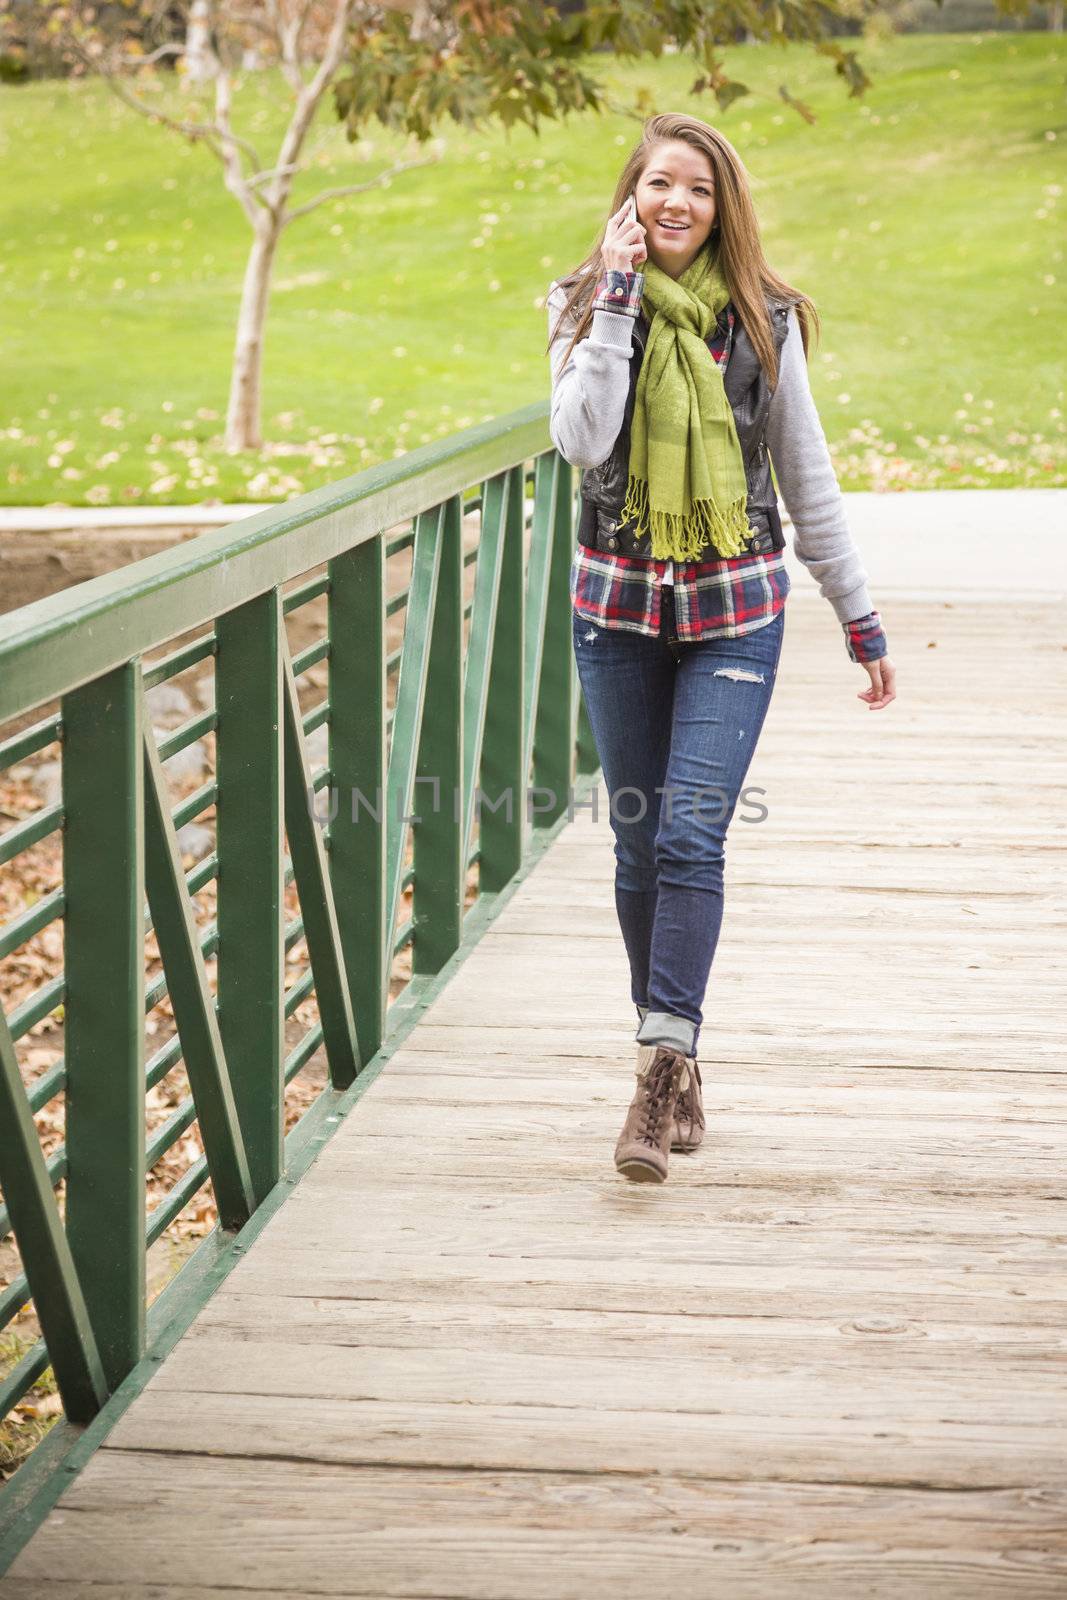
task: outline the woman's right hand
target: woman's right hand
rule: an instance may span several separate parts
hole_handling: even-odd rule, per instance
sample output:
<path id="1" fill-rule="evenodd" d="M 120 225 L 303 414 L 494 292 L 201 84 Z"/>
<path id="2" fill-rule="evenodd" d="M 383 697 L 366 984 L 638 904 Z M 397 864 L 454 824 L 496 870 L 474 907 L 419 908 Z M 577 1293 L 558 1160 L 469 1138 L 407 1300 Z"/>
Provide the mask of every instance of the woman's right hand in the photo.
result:
<path id="1" fill-rule="evenodd" d="M 604 271 L 619 270 L 626 272 L 637 271 L 647 258 L 647 250 L 644 242 L 646 230 L 638 220 L 629 220 L 630 203 L 629 198 L 620 210 L 609 219 L 601 249 L 602 262 Z"/>

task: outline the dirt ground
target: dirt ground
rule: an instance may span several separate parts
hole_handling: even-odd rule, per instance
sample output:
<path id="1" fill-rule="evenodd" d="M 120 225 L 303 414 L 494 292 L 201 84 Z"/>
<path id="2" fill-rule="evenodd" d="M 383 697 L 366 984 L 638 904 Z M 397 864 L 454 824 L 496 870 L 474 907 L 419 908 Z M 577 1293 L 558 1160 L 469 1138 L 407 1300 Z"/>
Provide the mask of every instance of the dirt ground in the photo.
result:
<path id="1" fill-rule="evenodd" d="M 8 612 L 64 589 L 169 548 L 201 533 L 203 529 L 95 529 L 45 533 L 27 532 L 0 533 L 0 572 L 4 576 L 0 590 L 0 613 Z"/>

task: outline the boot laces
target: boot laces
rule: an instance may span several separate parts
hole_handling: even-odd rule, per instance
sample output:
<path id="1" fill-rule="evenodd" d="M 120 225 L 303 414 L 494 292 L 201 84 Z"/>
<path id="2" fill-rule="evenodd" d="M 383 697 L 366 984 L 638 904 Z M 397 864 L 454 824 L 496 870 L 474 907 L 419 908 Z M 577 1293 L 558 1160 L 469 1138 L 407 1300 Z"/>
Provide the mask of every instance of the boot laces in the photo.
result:
<path id="1" fill-rule="evenodd" d="M 691 1125 L 695 1122 L 696 1112 L 696 1084 L 701 1082 L 698 1066 L 695 1061 L 686 1087 L 679 1091 L 675 1111 L 675 1119 L 679 1124 L 684 1123 Z"/>
<path id="2" fill-rule="evenodd" d="M 653 1063 L 645 1076 L 646 1094 L 642 1105 L 643 1114 L 639 1139 L 651 1146 L 657 1143 L 659 1128 L 669 1100 L 677 1068 L 677 1057 L 665 1051 Z"/>

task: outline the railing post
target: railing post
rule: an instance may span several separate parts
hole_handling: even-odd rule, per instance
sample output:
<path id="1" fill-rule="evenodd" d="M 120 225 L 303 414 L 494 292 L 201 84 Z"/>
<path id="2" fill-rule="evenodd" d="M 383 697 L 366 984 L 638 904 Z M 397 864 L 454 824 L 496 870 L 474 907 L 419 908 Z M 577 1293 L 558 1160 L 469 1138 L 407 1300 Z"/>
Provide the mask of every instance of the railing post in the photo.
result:
<path id="1" fill-rule="evenodd" d="M 557 820 L 570 803 L 574 753 L 574 726 L 572 716 L 573 681 L 575 674 L 571 629 L 569 578 L 573 541 L 572 467 L 558 453 L 548 459 L 545 475 L 550 481 L 550 504 L 547 522 L 549 545 L 543 645 L 540 655 L 540 677 L 536 703 L 533 744 L 534 827 L 549 827 Z"/>
<path id="2" fill-rule="evenodd" d="M 491 647 L 492 655 L 480 768 L 478 820 L 480 891 L 497 893 L 504 888 L 522 865 L 526 802 L 524 673 L 525 669 L 526 603 L 524 564 L 524 467 L 520 465 L 508 473 L 500 581 Z"/>
<path id="3" fill-rule="evenodd" d="M 66 1139 L 67 1153 L 66 1232 L 109 1388 L 113 1389 L 142 1357 L 145 1341 L 145 1063 L 143 714 L 139 662 L 131 662 L 63 697 L 64 741 L 62 772 L 64 806 Z"/>
<path id="4" fill-rule="evenodd" d="M 330 563 L 329 624 L 329 760 L 335 804 L 330 805 L 329 866 L 344 964 L 347 973 L 361 1059 L 367 1063 L 378 1051 L 384 1038 L 391 962 L 386 950 L 386 699 L 385 537 L 380 535 L 334 558 Z"/>
<path id="5" fill-rule="evenodd" d="M 21 1079 L 6 1017 L 0 1008 L 0 1181 L 39 1324 L 68 1419 L 77 1423 L 88 1422 L 106 1401 L 108 1386 L 83 1293 L 59 1215 L 47 1167 Z"/>
<path id="6" fill-rule="evenodd" d="M 219 947 L 217 977 L 219 1023 L 227 1069 L 257 1205 L 280 1179 L 283 1165 L 284 1095 L 284 931 L 282 793 L 282 674 L 280 640 L 283 625 L 279 592 L 273 589 L 218 618 L 215 687 L 218 720 L 216 742 Z"/>
<path id="7" fill-rule="evenodd" d="M 415 781 L 429 669 L 430 645 L 442 550 L 441 532 L 445 516 L 445 505 L 441 502 L 416 517 L 411 572 L 407 593 L 405 628 L 392 723 L 386 797 L 387 844 L 387 899 L 386 920 L 390 954 L 406 871 L 404 864 L 410 819 L 414 815 Z"/>
<path id="8" fill-rule="evenodd" d="M 419 974 L 438 973 L 459 946 L 462 936 L 466 873 L 461 848 L 465 808 L 463 802 L 463 584 L 462 507 L 460 497 L 454 496 L 447 501 L 440 523 L 441 556 L 432 624 L 425 698 L 420 732 L 413 807 L 419 820 L 413 824 L 415 932 L 412 971 Z"/>
<path id="9" fill-rule="evenodd" d="M 244 1142 L 231 1089 L 215 1004 L 209 987 L 196 921 L 181 861 L 164 770 L 152 729 L 146 728 L 142 748 L 145 782 L 145 874 L 148 899 L 206 1159 L 217 1201 L 220 1226 L 230 1231 L 242 1227 L 255 1207 Z"/>
<path id="10" fill-rule="evenodd" d="M 362 1065 L 325 846 L 312 807 L 313 797 L 299 700 L 286 641 L 283 637 L 283 749 L 286 826 L 328 1062 L 331 1086 L 336 1089 L 348 1088 L 358 1074 Z"/>

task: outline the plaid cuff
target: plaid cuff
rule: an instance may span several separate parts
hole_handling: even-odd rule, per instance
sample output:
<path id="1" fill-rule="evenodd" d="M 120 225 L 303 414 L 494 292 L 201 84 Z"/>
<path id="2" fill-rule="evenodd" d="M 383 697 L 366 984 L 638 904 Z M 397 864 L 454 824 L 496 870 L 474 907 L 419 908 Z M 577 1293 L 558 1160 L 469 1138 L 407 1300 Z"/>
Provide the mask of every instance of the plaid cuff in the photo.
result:
<path id="1" fill-rule="evenodd" d="M 627 272 L 613 269 L 604 273 L 599 282 L 592 304 L 593 311 L 604 309 L 620 312 L 635 318 L 640 309 L 645 274 L 638 272 Z"/>
<path id="2" fill-rule="evenodd" d="M 860 664 L 879 659 L 888 654 L 888 645 L 877 610 L 844 624 L 847 652 L 851 661 Z"/>

